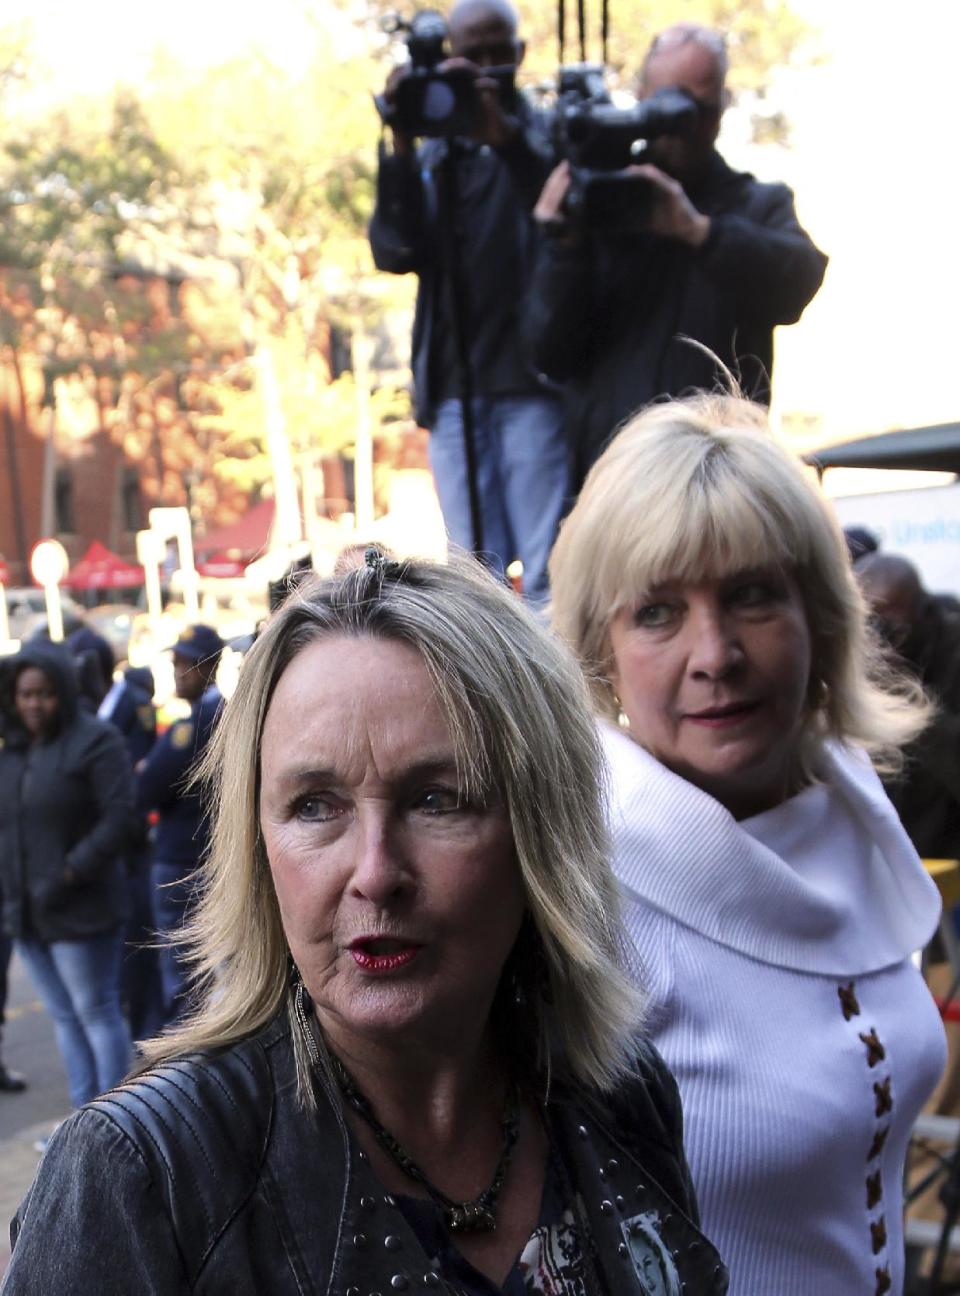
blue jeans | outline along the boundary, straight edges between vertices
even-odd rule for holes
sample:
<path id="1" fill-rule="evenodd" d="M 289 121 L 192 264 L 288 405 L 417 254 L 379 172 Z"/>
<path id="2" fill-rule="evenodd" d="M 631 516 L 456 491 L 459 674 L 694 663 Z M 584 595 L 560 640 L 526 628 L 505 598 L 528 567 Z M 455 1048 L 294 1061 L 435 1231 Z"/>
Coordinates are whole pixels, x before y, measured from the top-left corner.
<path id="1" fill-rule="evenodd" d="M 548 395 L 480 397 L 473 399 L 478 491 L 483 531 L 483 547 L 489 566 L 500 574 L 516 558 L 523 562 L 523 595 L 531 605 L 542 605 L 549 596 L 547 562 L 567 503 L 571 480 L 569 456 L 562 428 L 562 408 L 558 399 Z M 439 403 L 429 442 L 429 454 L 440 504 L 450 540 L 469 551 L 473 543 L 460 399 L 448 399 Z"/>
<path id="2" fill-rule="evenodd" d="M 154 926 L 163 939 L 158 952 L 163 1003 L 164 1024 L 169 1024 L 182 1014 L 185 1007 L 188 987 L 188 970 L 182 959 L 177 937 L 184 923 L 191 913 L 195 897 L 196 885 L 192 876 L 196 868 L 196 863 L 172 863 L 156 861 L 151 866 L 151 883 Z"/>
<path id="3" fill-rule="evenodd" d="M 46 942 L 29 939 L 16 942 L 18 951 L 52 1019 L 57 1041 L 65 1067 L 71 1101 L 77 1108 L 120 1082 L 130 1068 L 132 1057 L 130 1033 L 120 1007 L 119 983 L 122 936 L 119 932 L 82 939 Z"/>

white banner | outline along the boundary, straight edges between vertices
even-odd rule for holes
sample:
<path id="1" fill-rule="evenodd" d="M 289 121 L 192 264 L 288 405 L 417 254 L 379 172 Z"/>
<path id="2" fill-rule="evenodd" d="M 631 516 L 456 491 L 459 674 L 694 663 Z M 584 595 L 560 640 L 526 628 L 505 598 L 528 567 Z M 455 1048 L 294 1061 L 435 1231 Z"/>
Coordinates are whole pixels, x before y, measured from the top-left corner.
<path id="1" fill-rule="evenodd" d="M 960 595 L 960 483 L 951 486 L 853 496 L 834 497 L 833 502 L 842 526 L 862 526 L 879 538 L 882 550 L 907 557 L 917 567 L 928 590 L 932 592 L 948 592 Z"/>

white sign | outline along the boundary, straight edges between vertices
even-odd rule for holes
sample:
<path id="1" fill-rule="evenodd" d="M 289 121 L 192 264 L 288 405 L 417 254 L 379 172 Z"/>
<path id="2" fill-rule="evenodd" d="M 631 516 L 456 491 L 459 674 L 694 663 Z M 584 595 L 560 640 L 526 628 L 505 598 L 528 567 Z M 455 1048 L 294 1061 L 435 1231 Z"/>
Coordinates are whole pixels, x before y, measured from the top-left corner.
<path id="1" fill-rule="evenodd" d="M 39 541 L 33 548 L 30 558 L 30 571 L 37 583 L 42 586 L 59 583 L 67 574 L 69 567 L 69 560 L 66 550 L 59 541 L 52 539 Z"/>
<path id="2" fill-rule="evenodd" d="M 947 592 L 960 595 L 960 483 L 948 486 L 856 496 L 836 497 L 833 502 L 842 526 L 861 526 L 874 534 L 880 542 L 881 550 L 907 558 L 918 568 L 926 588 L 934 593 Z"/>
<path id="3" fill-rule="evenodd" d="M 30 569 L 34 579 L 44 590 L 50 639 L 55 642 L 62 642 L 64 635 L 62 608 L 60 597 L 59 584 L 69 571 L 69 558 L 63 545 L 55 539 L 45 539 L 35 544 L 30 557 Z"/>

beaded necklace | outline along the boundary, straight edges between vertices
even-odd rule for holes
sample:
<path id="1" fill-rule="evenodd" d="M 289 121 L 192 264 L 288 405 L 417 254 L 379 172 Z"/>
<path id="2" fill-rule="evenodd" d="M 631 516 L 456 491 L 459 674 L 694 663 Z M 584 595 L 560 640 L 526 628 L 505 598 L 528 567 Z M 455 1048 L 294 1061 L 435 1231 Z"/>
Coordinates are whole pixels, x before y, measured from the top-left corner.
<path id="1" fill-rule="evenodd" d="M 490 1232 L 496 1230 L 498 1201 L 508 1171 L 519 1128 L 519 1103 L 516 1088 L 512 1090 L 502 1118 L 503 1138 L 501 1150 L 491 1184 L 470 1201 L 455 1201 L 432 1183 L 425 1173 L 390 1132 L 381 1125 L 366 1098 L 358 1089 L 338 1057 L 330 1053 L 332 1065 L 347 1102 L 367 1123 L 380 1144 L 403 1173 L 426 1189 L 431 1198 L 442 1208 L 447 1226 L 451 1232 Z"/>

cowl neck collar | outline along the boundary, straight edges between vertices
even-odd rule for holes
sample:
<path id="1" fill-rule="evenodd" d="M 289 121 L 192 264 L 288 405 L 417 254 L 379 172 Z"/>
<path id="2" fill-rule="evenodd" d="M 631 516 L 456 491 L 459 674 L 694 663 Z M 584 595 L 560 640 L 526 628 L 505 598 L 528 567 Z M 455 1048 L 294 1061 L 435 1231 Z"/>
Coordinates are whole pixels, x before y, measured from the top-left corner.
<path id="1" fill-rule="evenodd" d="M 821 855 L 820 877 L 836 876 L 836 885 L 817 885 L 816 876 L 799 871 L 739 823 L 719 802 L 668 770 L 623 732 L 606 723 L 600 727 L 611 774 L 609 815 L 615 874 L 628 892 L 720 944 L 768 964 L 804 972 L 851 977 L 876 971 L 902 961 L 928 942 L 939 920 L 940 899 L 864 753 L 825 743 L 820 773 L 826 796 L 808 796 L 809 834 L 806 851 Z M 837 844 L 833 834 L 819 834 L 818 812 L 835 796 L 853 829 L 860 858 L 854 868 L 845 849 L 829 859 Z M 796 817 L 798 797 L 754 820 L 768 837 L 771 818 L 781 810 Z"/>

